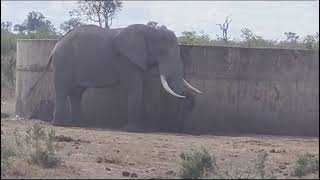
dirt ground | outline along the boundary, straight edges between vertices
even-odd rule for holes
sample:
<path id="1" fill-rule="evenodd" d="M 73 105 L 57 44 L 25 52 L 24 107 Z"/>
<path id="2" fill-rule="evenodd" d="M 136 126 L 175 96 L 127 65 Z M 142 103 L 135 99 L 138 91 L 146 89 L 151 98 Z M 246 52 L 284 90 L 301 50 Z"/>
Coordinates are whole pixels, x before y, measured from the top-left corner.
<path id="1" fill-rule="evenodd" d="M 278 178 L 291 178 L 290 173 L 294 164 L 297 155 L 303 153 L 311 153 L 319 158 L 319 138 L 303 137 L 268 136 L 264 135 L 241 135 L 233 136 L 193 135 L 161 133 L 131 133 L 120 131 L 93 128 L 63 127 L 55 127 L 46 125 L 56 131 L 56 135 L 62 137 L 60 144 L 64 146 L 60 154 L 62 158 L 63 162 L 59 167 L 51 169 L 42 168 L 37 166 L 26 166 L 21 161 L 17 168 L 21 170 L 15 175 L 26 178 L 34 177 L 32 178 L 128 178 L 123 175 L 125 171 L 131 173 L 136 174 L 138 178 L 178 178 L 179 168 L 179 154 L 204 147 L 217 158 L 217 162 L 219 166 L 228 168 L 232 162 L 233 167 L 243 167 L 250 164 L 260 151 L 264 151 L 268 152 L 267 170 L 273 171 Z M 15 118 L 14 111 L 14 99 L 1 102 L 1 114 L 5 113 L 10 117 L 5 117 L 1 116 L 1 132 L 8 137 L 13 137 L 13 132 L 17 127 L 20 132 L 24 132 L 37 120 L 20 120 Z M 318 175 L 314 175 L 309 178 L 318 178 Z"/>

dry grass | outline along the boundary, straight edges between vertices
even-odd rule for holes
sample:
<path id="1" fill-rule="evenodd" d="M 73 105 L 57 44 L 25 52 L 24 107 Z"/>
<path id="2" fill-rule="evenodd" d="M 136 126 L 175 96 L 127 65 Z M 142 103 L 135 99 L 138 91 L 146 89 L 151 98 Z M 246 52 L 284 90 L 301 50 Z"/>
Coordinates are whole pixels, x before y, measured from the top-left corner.
<path id="1" fill-rule="evenodd" d="M 28 178 L 37 177 L 38 174 L 37 173 L 39 170 L 35 167 L 24 160 L 25 159 L 18 158 L 17 157 L 12 159 L 12 165 L 6 175 L 9 177 L 18 178 Z"/>
<path id="2" fill-rule="evenodd" d="M 11 159 L 16 155 L 15 149 L 10 145 L 5 137 L 5 135 L 1 134 L 1 177 L 6 175 L 11 167 L 12 167 Z"/>

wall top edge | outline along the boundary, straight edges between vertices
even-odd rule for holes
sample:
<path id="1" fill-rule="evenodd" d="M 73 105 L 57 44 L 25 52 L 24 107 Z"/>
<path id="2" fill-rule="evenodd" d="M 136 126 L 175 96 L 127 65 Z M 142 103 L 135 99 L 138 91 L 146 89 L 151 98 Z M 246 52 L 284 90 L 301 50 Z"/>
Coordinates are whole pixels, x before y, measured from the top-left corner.
<path id="1" fill-rule="evenodd" d="M 58 39 L 19 39 L 16 41 L 58 41 Z"/>
<path id="2" fill-rule="evenodd" d="M 180 47 L 184 47 L 197 48 L 210 48 L 208 49 L 213 48 L 219 48 L 232 49 L 230 48 L 237 49 L 249 49 L 247 50 L 251 49 L 264 50 L 283 50 L 302 51 L 315 52 L 319 52 L 319 50 L 310 50 L 306 49 L 290 48 L 292 49 L 288 48 L 281 48 L 265 47 L 248 47 L 232 46 L 216 46 L 200 45 L 191 45 L 179 44 Z"/>
<path id="3" fill-rule="evenodd" d="M 216 46 L 198 45 L 191 45 L 179 44 L 180 47 L 200 48 L 222 48 L 231 49 L 229 48 L 238 49 L 249 49 L 266 50 L 294 50 L 301 51 L 318 52 L 319 54 L 319 50 L 313 50 L 301 49 L 295 48 L 297 49 L 283 48 L 279 48 L 261 47 L 256 48 L 248 47 L 230 46 Z M 57 41 L 60 39 L 19 39 L 16 41 L 35 41 L 33 42 L 40 41 Z"/>

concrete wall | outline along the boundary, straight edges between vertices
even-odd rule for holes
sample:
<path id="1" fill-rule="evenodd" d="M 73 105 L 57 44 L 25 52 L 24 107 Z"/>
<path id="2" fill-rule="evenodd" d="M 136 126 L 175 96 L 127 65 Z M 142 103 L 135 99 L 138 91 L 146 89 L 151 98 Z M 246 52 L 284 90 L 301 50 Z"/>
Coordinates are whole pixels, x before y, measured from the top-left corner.
<path id="1" fill-rule="evenodd" d="M 195 130 L 203 132 L 233 132 L 254 133 L 319 136 L 319 53 L 315 51 L 294 50 L 214 47 L 201 47 L 181 45 L 181 56 L 185 66 L 185 75 L 187 80 L 196 87 L 205 93 L 201 95 L 194 95 L 195 105 L 192 112 L 183 112 L 187 124 Z M 33 97 L 33 106 L 28 105 L 32 102 L 25 99 L 23 95 L 40 75 L 31 68 L 32 64 L 44 67 L 48 60 L 48 56 L 55 43 L 53 40 L 19 40 L 18 44 L 17 81 L 17 113 L 25 116 L 35 111 L 47 111 L 41 114 L 52 114 L 52 106 L 42 102 L 52 102 L 54 96 L 52 74 L 48 73 L 46 83 L 42 80 Z M 125 123 L 126 117 L 126 103 L 125 90 L 117 87 L 102 89 L 89 89 L 85 92 L 82 104 L 85 118 L 91 122 L 102 122 L 109 126 L 119 126 Z M 166 129 L 172 126 L 182 126 L 183 123 L 175 121 L 177 112 L 175 99 L 162 90 L 157 69 L 149 70 L 145 86 L 146 91 L 144 99 L 145 105 L 144 118 L 148 124 Z M 50 118 L 43 115 L 42 119 Z M 37 97 L 41 94 L 41 98 Z"/>
<path id="2" fill-rule="evenodd" d="M 53 101 L 55 94 L 53 84 L 53 73 L 51 67 L 49 70 L 40 82 L 32 92 L 27 99 L 27 94 L 31 88 L 35 83 L 42 75 L 48 62 L 50 53 L 57 41 L 55 40 L 18 40 L 17 45 L 16 79 L 16 113 L 22 116 L 27 117 L 35 117 L 41 119 L 49 119 L 52 115 L 52 110 L 54 106 Z"/>
<path id="3" fill-rule="evenodd" d="M 194 128 L 203 131 L 209 131 L 251 132 L 271 134 L 300 135 L 308 135 L 319 136 L 319 51 L 272 49 L 237 48 L 217 47 L 203 47 L 181 46 L 181 55 L 185 65 L 186 76 L 192 81 L 190 82 L 206 93 L 202 96 L 196 96 L 196 105 L 194 110 L 189 117 L 192 120 Z"/>

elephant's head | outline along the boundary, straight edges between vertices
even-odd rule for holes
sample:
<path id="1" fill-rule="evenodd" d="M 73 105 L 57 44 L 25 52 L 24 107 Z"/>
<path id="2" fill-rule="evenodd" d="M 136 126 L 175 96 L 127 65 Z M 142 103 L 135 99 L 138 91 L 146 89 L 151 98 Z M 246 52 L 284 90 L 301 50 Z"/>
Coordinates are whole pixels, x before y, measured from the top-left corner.
<path id="1" fill-rule="evenodd" d="M 161 82 L 164 89 L 169 93 L 174 96 L 181 98 L 185 98 L 184 93 L 184 88 L 182 87 L 187 87 L 199 93 L 202 93 L 200 91 L 190 85 L 183 77 L 183 65 L 180 56 L 180 50 L 175 33 L 165 28 L 155 28 L 150 26 L 139 24 L 135 24 L 121 30 L 115 37 L 115 46 L 120 53 L 125 56 L 144 71 L 153 66 L 153 65 L 157 65 L 159 69 Z"/>

